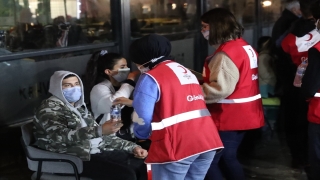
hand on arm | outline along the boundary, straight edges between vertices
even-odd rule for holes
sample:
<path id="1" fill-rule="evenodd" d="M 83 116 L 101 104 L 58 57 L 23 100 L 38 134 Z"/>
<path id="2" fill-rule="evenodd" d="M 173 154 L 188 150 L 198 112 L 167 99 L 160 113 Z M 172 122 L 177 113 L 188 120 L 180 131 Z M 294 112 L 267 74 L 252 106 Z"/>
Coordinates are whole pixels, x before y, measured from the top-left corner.
<path id="1" fill-rule="evenodd" d="M 118 105 L 116 104 L 125 105 L 129 107 L 132 107 L 132 100 L 128 98 L 122 97 L 120 97 L 118 98 L 113 101 L 113 105 Z"/>
<path id="2" fill-rule="evenodd" d="M 114 93 L 111 90 L 112 87 L 108 87 L 107 85 L 96 85 L 91 92 L 91 98 L 90 96 L 91 101 L 91 105 L 92 107 L 96 107 L 96 112 L 94 113 L 101 114 L 110 113 L 110 108 L 114 101 L 116 99 L 120 97 L 129 98 L 134 88 L 134 87 L 126 83 L 125 83 L 123 84 L 122 84 L 120 89 Z M 111 83 L 110 86 L 112 86 Z"/>

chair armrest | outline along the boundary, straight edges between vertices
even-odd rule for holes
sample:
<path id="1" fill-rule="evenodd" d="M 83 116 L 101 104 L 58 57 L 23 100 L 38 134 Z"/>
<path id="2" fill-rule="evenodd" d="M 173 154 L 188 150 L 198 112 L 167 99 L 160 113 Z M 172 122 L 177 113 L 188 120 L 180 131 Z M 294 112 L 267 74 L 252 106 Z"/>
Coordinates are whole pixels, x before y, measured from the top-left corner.
<path id="1" fill-rule="evenodd" d="M 81 159 L 79 157 L 71 155 L 59 153 L 52 152 L 34 147 L 30 146 L 26 146 L 26 150 L 28 153 L 27 157 L 32 161 L 43 161 L 43 172 L 47 172 L 66 173 L 71 173 L 73 172 L 70 165 L 69 166 L 62 162 L 70 161 L 74 163 L 78 170 L 78 173 L 82 173 L 83 169 L 83 163 Z M 46 166 L 52 166 L 53 165 L 57 167 L 54 170 L 50 168 L 47 170 Z M 30 167 L 30 162 L 28 162 L 30 170 L 35 168 Z M 45 163 L 50 163 L 50 165 Z M 57 170 L 58 172 L 55 171 Z"/>

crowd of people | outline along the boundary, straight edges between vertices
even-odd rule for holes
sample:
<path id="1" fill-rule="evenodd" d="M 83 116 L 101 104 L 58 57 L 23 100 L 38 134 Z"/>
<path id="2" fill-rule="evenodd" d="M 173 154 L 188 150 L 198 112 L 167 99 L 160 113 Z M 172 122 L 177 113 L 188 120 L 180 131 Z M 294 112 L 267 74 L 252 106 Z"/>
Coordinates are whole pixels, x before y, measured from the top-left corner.
<path id="1" fill-rule="evenodd" d="M 189 69 L 178 63 L 171 56 L 171 43 L 166 37 L 155 34 L 151 34 L 135 40 L 130 47 L 130 57 L 139 71 L 131 71 L 126 60 L 122 55 L 101 50 L 93 53 L 87 65 L 84 83 L 76 73 L 62 70 L 57 71 L 51 76 L 49 92 L 53 95 L 42 102 L 35 112 L 34 125 L 36 144 L 39 148 L 54 152 L 70 154 L 80 157 L 83 161 L 83 176 L 95 179 L 131 179 L 147 180 L 146 164 L 151 164 L 152 180 L 224 180 L 244 180 L 245 176 L 243 169 L 237 158 L 238 149 L 247 131 L 261 128 L 265 124 L 262 99 L 271 96 L 280 96 L 281 102 L 279 121 L 283 120 L 288 144 L 291 150 L 293 165 L 310 167 L 310 180 L 320 179 L 319 169 L 320 165 L 320 135 L 320 112 L 316 110 L 320 104 L 320 83 L 319 79 L 320 37 L 320 0 L 289 1 L 281 17 L 275 24 L 272 37 L 263 36 L 259 39 L 257 51 L 242 38 L 244 29 L 229 10 L 222 8 L 215 8 L 201 15 L 201 32 L 210 45 L 215 47 L 216 51 L 205 59 L 203 70 L 203 83 L 200 84 L 198 79 Z M 293 86 L 296 70 L 302 62 L 308 61 L 308 65 L 300 87 Z M 112 118 L 110 109 L 119 104 L 122 108 L 121 120 Z M 123 136 L 123 132 L 127 132 L 129 136 Z"/>

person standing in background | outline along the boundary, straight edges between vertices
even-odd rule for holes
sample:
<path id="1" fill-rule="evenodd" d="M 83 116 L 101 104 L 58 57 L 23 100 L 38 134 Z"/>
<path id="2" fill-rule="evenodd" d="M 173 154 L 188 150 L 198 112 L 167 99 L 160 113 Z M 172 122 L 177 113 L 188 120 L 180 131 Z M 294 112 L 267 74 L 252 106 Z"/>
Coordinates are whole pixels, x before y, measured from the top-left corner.
<path id="1" fill-rule="evenodd" d="M 303 96 L 308 102 L 308 115 L 307 115 L 309 123 L 308 130 L 308 145 L 309 143 L 308 150 L 308 157 L 310 165 L 310 180 L 319 180 L 320 178 L 320 118 L 320 41 L 308 50 L 308 66 L 302 79 L 301 91 Z M 319 28 L 320 30 L 320 22 L 319 24 L 320 16 L 320 1 L 318 0 L 311 6 L 311 11 L 313 16 L 316 21 L 315 26 L 316 24 L 316 29 L 317 33 L 320 33 Z"/>
<path id="2" fill-rule="evenodd" d="M 291 166 L 294 168 L 303 168 L 307 166 L 307 145 L 308 139 L 307 135 L 308 123 L 307 116 L 308 106 L 304 98 L 300 98 L 301 88 L 293 85 L 294 80 L 297 68 L 302 62 L 308 62 L 308 49 L 315 45 L 320 39 L 320 34 L 315 29 L 315 20 L 312 15 L 311 8 L 314 0 L 300 0 L 300 9 L 302 13 L 302 17 L 295 22 L 293 24 L 289 31 L 288 35 L 282 40 L 281 45 L 282 49 L 289 57 L 289 61 L 284 61 L 286 69 L 286 76 L 288 77 L 285 83 L 283 98 L 281 103 L 283 106 L 282 110 L 284 114 L 284 123 L 286 138 L 290 151 L 292 159 Z"/>
<path id="3" fill-rule="evenodd" d="M 273 43 L 280 42 L 281 42 L 281 37 L 282 35 L 284 38 L 283 34 L 291 27 L 292 23 L 299 19 L 302 15 L 302 13 L 300 9 L 300 5 L 298 0 L 294 0 L 292 1 L 288 0 L 286 3 L 285 8 L 282 13 L 280 17 L 275 23 L 272 30 L 272 39 Z M 278 43 L 277 47 L 280 47 L 281 43 Z"/>
<path id="4" fill-rule="evenodd" d="M 204 38 L 208 40 L 210 45 L 217 48 L 214 54 L 208 57 L 205 61 L 203 76 L 204 82 L 202 86 L 207 106 L 216 125 L 219 131 L 220 136 L 224 146 L 224 150 L 216 155 L 207 173 L 206 180 L 223 180 L 222 172 L 225 172 L 224 176 L 229 180 L 244 180 L 245 176 L 242 167 L 237 158 L 237 151 L 246 131 L 247 130 L 261 128 L 264 124 L 264 117 L 261 96 L 259 91 L 258 78 L 258 63 L 257 54 L 253 48 L 246 42 L 242 38 L 243 28 L 236 20 L 235 16 L 228 10 L 221 8 L 215 8 L 201 15 L 202 31 Z M 223 169 L 219 166 L 219 162 L 224 164 Z"/>
<path id="5" fill-rule="evenodd" d="M 300 5 L 298 0 L 287 0 L 285 4 L 285 8 L 282 13 L 279 19 L 275 23 L 272 30 L 273 54 L 278 58 L 275 62 L 275 70 L 277 81 L 275 88 L 275 92 L 276 96 L 279 96 L 281 103 L 279 109 L 279 116 L 277 124 L 279 131 L 285 131 L 285 103 L 286 99 L 284 91 L 293 84 L 287 84 L 290 80 L 290 75 L 289 75 L 292 70 L 294 66 L 290 66 L 291 61 L 289 56 L 285 53 L 281 47 L 281 43 L 283 39 L 287 34 L 293 22 L 294 22 L 300 18 L 302 14 L 300 9 Z"/>
<path id="6" fill-rule="evenodd" d="M 258 60 L 259 58 L 258 64 L 259 84 L 261 94 L 262 98 L 267 98 L 271 95 L 272 97 L 275 93 L 275 90 L 276 78 L 274 70 L 274 64 L 275 58 L 273 54 L 272 53 L 272 41 L 270 36 L 264 36 L 259 38 L 258 43 L 258 55 L 259 53 Z"/>
<path id="7" fill-rule="evenodd" d="M 273 53 L 277 56 L 279 60 L 275 62 L 276 68 L 277 83 L 276 86 L 276 92 L 280 97 L 282 101 L 283 97 L 283 91 L 286 86 L 285 82 L 289 79 L 288 75 L 287 75 L 290 70 L 287 66 L 288 62 L 292 62 L 291 61 L 288 56 L 284 53 L 281 47 L 281 42 L 283 38 L 287 35 L 292 23 L 299 19 L 302 15 L 300 8 L 300 5 L 298 0 L 288 0 L 285 4 L 285 8 L 282 13 L 280 17 L 275 23 L 272 30 L 272 42 L 274 46 L 273 49 Z M 280 106 L 280 110 L 282 113 L 283 106 L 282 108 L 283 105 Z"/>

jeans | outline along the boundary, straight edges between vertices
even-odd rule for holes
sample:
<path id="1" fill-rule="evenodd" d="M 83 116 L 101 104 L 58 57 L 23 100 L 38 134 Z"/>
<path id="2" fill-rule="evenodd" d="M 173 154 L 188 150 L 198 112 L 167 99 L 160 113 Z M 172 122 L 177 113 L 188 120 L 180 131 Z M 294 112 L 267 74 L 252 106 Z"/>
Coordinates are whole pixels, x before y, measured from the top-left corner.
<path id="1" fill-rule="evenodd" d="M 237 154 L 238 148 L 244 136 L 245 132 L 243 131 L 220 131 L 219 134 L 224 146 L 224 149 L 216 154 L 214 160 L 213 160 L 205 178 L 205 180 L 224 180 L 223 175 L 225 176 L 227 180 L 244 180 L 245 178 L 243 169 L 237 158 Z"/>
<path id="2" fill-rule="evenodd" d="M 310 172 L 310 176 L 311 180 L 319 180 L 320 178 L 320 124 L 310 123 L 309 124 L 308 134 L 309 136 L 309 154 Z"/>
<path id="3" fill-rule="evenodd" d="M 162 164 L 153 164 L 151 165 L 152 175 L 152 180 L 203 180 L 208 169 L 215 155 L 216 151 L 210 151 L 201 154 L 195 155 L 186 159 L 177 162 Z"/>

